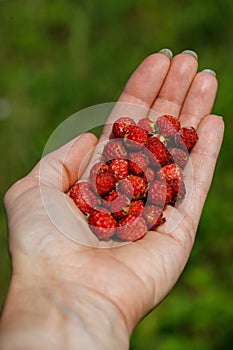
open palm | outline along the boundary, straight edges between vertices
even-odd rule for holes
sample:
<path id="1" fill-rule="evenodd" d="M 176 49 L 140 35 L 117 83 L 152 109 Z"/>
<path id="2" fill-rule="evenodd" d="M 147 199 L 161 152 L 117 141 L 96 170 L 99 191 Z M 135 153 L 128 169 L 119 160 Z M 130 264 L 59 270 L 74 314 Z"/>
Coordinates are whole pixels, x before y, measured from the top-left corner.
<path id="1" fill-rule="evenodd" d="M 196 59 L 190 55 L 183 53 L 176 56 L 171 60 L 159 53 L 150 56 L 144 60 L 131 77 L 118 101 L 145 106 L 148 116 L 152 111 L 158 114 L 170 114 L 180 119 L 182 125 L 191 125 L 198 129 L 199 140 L 191 154 L 193 191 L 189 192 L 184 202 L 179 207 L 166 209 L 167 224 L 161 226 L 156 233 L 151 231 L 141 240 L 115 248 L 101 249 L 81 245 L 64 236 L 48 217 L 41 194 L 46 192 L 55 213 L 63 225 L 69 230 L 69 209 L 67 191 L 77 180 L 77 171 L 85 154 L 95 146 L 97 141 L 93 135 L 86 134 L 48 155 L 34 168 L 30 174 L 12 187 L 6 197 L 6 207 L 9 219 L 10 239 L 10 249 L 13 259 L 13 273 L 22 275 L 26 271 L 46 281 L 47 286 L 52 290 L 49 281 L 56 280 L 74 299 L 80 295 L 80 289 L 91 295 L 91 299 L 113 304 L 122 315 L 130 333 L 144 315 L 157 305 L 171 289 L 180 275 L 188 259 L 194 240 L 201 213 L 211 182 L 223 135 L 223 121 L 218 117 L 210 114 L 213 106 L 217 89 L 217 79 L 207 72 L 197 72 L 198 64 Z M 174 225 L 173 229 L 168 229 L 174 216 L 180 225 Z M 40 176 L 40 164 L 44 165 L 44 176 Z M 105 130 L 101 138 L 102 141 L 108 136 Z M 81 235 L 85 234 L 81 225 L 78 229 Z M 62 183 L 59 181 L 62 169 Z"/>

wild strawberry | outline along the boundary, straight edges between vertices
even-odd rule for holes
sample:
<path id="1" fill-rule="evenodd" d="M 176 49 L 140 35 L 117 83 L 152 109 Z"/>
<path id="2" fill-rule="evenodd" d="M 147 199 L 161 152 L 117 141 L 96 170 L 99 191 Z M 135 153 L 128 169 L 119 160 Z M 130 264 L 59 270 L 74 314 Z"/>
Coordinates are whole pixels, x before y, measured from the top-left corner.
<path id="1" fill-rule="evenodd" d="M 111 172 L 106 172 L 97 174 L 96 179 L 93 179 L 92 186 L 95 191 L 101 196 L 103 196 L 107 194 L 113 190 L 114 188 L 115 190 L 115 184 L 116 182 L 114 174 Z"/>
<path id="2" fill-rule="evenodd" d="M 190 152 L 195 145 L 198 140 L 198 136 L 196 130 L 192 127 L 184 127 L 180 129 L 179 134 L 178 132 L 175 136 L 175 141 L 178 146 L 184 149 L 185 148 L 187 148 L 189 152 Z"/>
<path id="3" fill-rule="evenodd" d="M 118 195 L 116 199 L 110 202 L 109 209 L 113 217 L 117 218 L 118 219 L 123 217 L 127 215 L 128 214 L 130 202 L 128 198 L 123 194 L 119 192 L 118 191 Z"/>
<path id="4" fill-rule="evenodd" d="M 163 207 L 165 206 L 167 197 L 167 185 L 165 181 L 154 180 L 149 184 L 148 191 L 148 201 L 149 203 Z"/>
<path id="5" fill-rule="evenodd" d="M 96 163 L 92 166 L 92 167 L 90 171 L 90 178 L 92 178 L 92 179 L 96 177 L 98 175 L 96 174 L 107 172 L 109 171 L 109 165 L 107 163 L 103 162 L 98 162 Z"/>
<path id="6" fill-rule="evenodd" d="M 161 207 L 153 205 L 146 205 L 143 213 L 143 217 L 145 220 L 146 221 L 148 230 L 153 230 L 162 223 L 164 223 L 165 219 L 163 219 L 163 210 Z"/>
<path id="7" fill-rule="evenodd" d="M 166 165 L 168 163 L 170 155 L 166 147 L 160 140 L 157 136 L 150 136 L 152 137 L 148 137 L 148 139 L 145 145 L 146 147 L 150 152 L 148 152 L 149 155 L 152 162 L 152 165 L 158 165 L 158 163 L 162 166 Z"/>
<path id="8" fill-rule="evenodd" d="M 142 238 L 146 233 L 147 229 L 156 230 L 156 227 L 164 222 L 163 211 L 167 204 L 174 205 L 181 203 L 185 196 L 186 192 L 182 171 L 188 160 L 189 153 L 199 138 L 195 129 L 191 127 L 185 127 L 181 128 L 180 123 L 176 118 L 168 115 L 162 115 L 155 123 L 147 118 L 143 118 L 136 124 L 132 118 L 126 116 L 118 119 L 113 125 L 112 132 L 115 139 L 110 139 L 104 146 L 102 160 L 92 166 L 89 183 L 81 182 L 72 186 L 69 194 L 81 211 L 88 216 L 88 220 L 92 230 L 99 239 L 107 240 L 112 237 L 127 241 L 132 241 Z"/>
<path id="9" fill-rule="evenodd" d="M 108 142 L 105 146 L 103 151 L 103 155 L 104 159 L 108 161 L 117 158 L 127 158 L 127 152 L 124 146 L 122 141 L 118 139 L 112 139 L 108 141 Z"/>
<path id="10" fill-rule="evenodd" d="M 78 195 L 79 197 L 80 192 L 80 188 L 82 185 L 84 189 L 85 188 L 89 190 L 89 184 L 86 182 L 81 182 L 74 184 L 70 189 L 69 196 L 73 199 L 75 199 Z"/>
<path id="11" fill-rule="evenodd" d="M 187 163 L 189 158 L 189 154 L 186 150 L 178 148 L 169 148 L 168 150 L 170 154 L 170 161 L 176 164 L 182 168 L 183 169 Z"/>
<path id="12" fill-rule="evenodd" d="M 124 179 L 119 182 L 118 185 L 119 190 L 123 193 L 129 198 L 135 199 L 139 199 L 145 196 L 147 191 L 147 185 L 144 179 L 143 178 L 130 174 L 132 175 L 129 175 Z"/>
<path id="13" fill-rule="evenodd" d="M 166 199 L 166 204 L 170 204 L 172 202 L 174 193 L 173 190 L 172 185 L 171 187 L 170 183 L 167 182 L 166 184 L 167 188 Z"/>
<path id="14" fill-rule="evenodd" d="M 117 230 L 116 228 L 116 233 L 119 238 L 124 241 L 135 241 L 144 237 L 147 231 L 147 226 L 145 221 L 142 217 L 138 217 L 130 214 L 119 220 Z"/>
<path id="15" fill-rule="evenodd" d="M 116 190 L 114 190 L 112 191 L 105 196 L 104 195 L 103 201 L 103 205 L 107 208 L 109 209 L 110 205 L 111 202 L 115 200 L 118 196 L 118 193 L 120 193 Z"/>
<path id="16" fill-rule="evenodd" d="M 128 133 L 131 127 L 136 125 L 136 124 L 132 118 L 128 117 L 122 117 L 120 118 L 114 122 L 112 130 L 115 137 L 118 138 L 124 138 L 126 134 L 127 133 Z"/>
<path id="17" fill-rule="evenodd" d="M 113 235 L 114 235 L 117 224 L 116 220 L 113 217 L 110 212 L 106 211 L 101 211 L 95 210 L 90 214 L 89 219 L 89 224 L 91 229 L 99 239 L 106 240 L 110 239 Z"/>
<path id="18" fill-rule="evenodd" d="M 183 178 L 183 174 L 181 168 L 177 165 L 173 163 L 166 165 L 159 170 L 156 174 L 156 177 L 161 180 L 165 179 L 168 182 L 172 180 L 182 180 Z"/>
<path id="19" fill-rule="evenodd" d="M 113 159 L 109 165 L 110 172 L 111 170 L 115 176 L 116 182 L 123 179 L 128 176 L 128 160 L 119 158 L 115 158 L 117 159 Z"/>
<path id="20" fill-rule="evenodd" d="M 140 120 L 139 120 L 138 124 L 136 125 L 142 129 L 144 129 L 149 133 L 154 133 L 155 131 L 155 122 L 151 120 L 148 118 L 144 118 Z"/>
<path id="21" fill-rule="evenodd" d="M 169 183 L 172 189 L 172 193 L 173 193 L 172 197 L 171 202 L 172 205 L 179 204 L 182 202 L 185 196 L 186 192 L 185 184 L 184 184 L 183 180 L 179 180 L 175 179 L 177 180 L 173 180 Z"/>
<path id="22" fill-rule="evenodd" d="M 179 131 L 181 127 L 180 123 L 178 119 L 172 116 L 168 115 L 161 115 L 156 121 L 156 130 L 161 134 L 167 137 L 170 137 L 174 135 Z"/>
<path id="23" fill-rule="evenodd" d="M 143 201 L 144 200 L 135 200 L 131 202 L 128 213 L 132 215 L 139 216 L 141 215 L 144 209 L 145 205 Z"/>
<path id="24" fill-rule="evenodd" d="M 144 172 L 144 174 L 143 178 L 146 182 L 150 182 L 154 180 L 155 178 L 155 173 L 153 169 L 152 171 L 152 169 L 148 167 Z"/>
<path id="25" fill-rule="evenodd" d="M 143 155 L 143 152 L 133 152 L 129 154 L 129 169 L 130 173 L 131 173 L 138 176 L 142 176 L 144 172 L 147 168 L 148 166 L 148 162 L 147 158 Z"/>
<path id="26" fill-rule="evenodd" d="M 126 135 L 125 138 L 125 142 L 128 147 L 136 150 L 141 149 L 142 146 L 145 145 L 146 141 L 147 141 L 148 135 L 147 131 L 136 126 L 132 126 L 129 131 Z"/>
<path id="27" fill-rule="evenodd" d="M 89 184 L 86 182 L 81 182 L 74 184 L 71 188 L 69 195 L 74 201 L 78 208 L 85 214 L 89 214 L 100 204 L 100 200 L 97 197 L 92 191 Z"/>

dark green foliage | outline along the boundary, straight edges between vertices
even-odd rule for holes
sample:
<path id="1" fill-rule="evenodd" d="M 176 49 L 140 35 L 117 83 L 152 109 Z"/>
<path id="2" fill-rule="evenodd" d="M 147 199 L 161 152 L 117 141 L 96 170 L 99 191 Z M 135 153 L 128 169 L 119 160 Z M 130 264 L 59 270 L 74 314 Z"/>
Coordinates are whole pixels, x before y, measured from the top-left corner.
<path id="1" fill-rule="evenodd" d="M 201 350 L 230 349 L 233 341 L 232 336 L 233 311 L 232 298 L 232 284 L 233 218 L 232 213 L 233 181 L 232 174 L 233 166 L 232 147 L 233 121 L 232 104 L 233 48 L 232 42 L 233 24 L 233 2 L 229 0 L 202 1 L 168 0 L 161 1 L 155 0 L 84 0 L 80 1 L 64 0 L 9 0 L 0 2 L 0 147 L 1 151 L 0 172 L 0 195 L 2 196 L 10 185 L 26 174 L 40 158 L 48 138 L 55 128 L 67 117 L 79 110 L 95 104 L 116 101 L 128 77 L 144 57 L 165 47 L 169 47 L 177 53 L 185 49 L 194 49 L 199 55 L 199 69 L 210 68 L 216 70 L 221 85 L 213 112 L 223 115 L 226 123 L 226 134 L 217 167 L 212 188 L 209 195 L 200 224 L 196 241 L 191 258 L 179 282 L 166 300 L 138 326 L 131 340 L 131 350 L 174 350 L 178 349 Z M 10 277 L 10 261 L 7 250 L 7 232 L 4 211 L 1 207 L 0 217 L 0 306 L 6 295 Z M 95 133 L 99 134 L 100 130 L 94 129 Z"/>

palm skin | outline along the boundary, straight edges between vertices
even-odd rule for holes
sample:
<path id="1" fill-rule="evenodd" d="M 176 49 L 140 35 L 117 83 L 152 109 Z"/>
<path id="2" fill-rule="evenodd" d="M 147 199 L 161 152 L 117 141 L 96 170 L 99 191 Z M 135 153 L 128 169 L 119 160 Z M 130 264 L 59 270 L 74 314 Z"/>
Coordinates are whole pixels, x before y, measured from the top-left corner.
<path id="1" fill-rule="evenodd" d="M 65 213 L 69 209 L 65 200 L 66 192 L 77 179 L 77 170 L 84 155 L 95 146 L 97 141 L 93 135 L 87 134 L 74 141 L 72 145 L 67 145 L 45 157 L 43 161 L 48 171 L 44 173 L 45 177 L 39 179 L 39 163 L 29 175 L 14 185 L 7 194 L 5 203 L 9 219 L 10 247 L 13 264 L 13 276 L 24 275 L 43 280 L 44 286 L 55 294 L 67 294 L 73 300 L 78 300 L 84 293 L 90 297 L 91 304 L 113 306 L 124 321 L 129 336 L 137 323 L 167 295 L 179 277 L 186 263 L 191 251 L 201 213 L 211 182 L 223 135 L 223 121 L 218 117 L 210 114 L 213 106 L 217 89 L 217 81 L 214 76 L 206 72 L 197 73 L 197 62 L 192 56 L 183 53 L 176 56 L 171 60 L 159 53 L 150 56 L 144 60 L 129 80 L 119 100 L 120 102 L 133 103 L 141 105 L 159 114 L 170 114 L 179 117 L 182 125 L 191 125 L 198 129 L 199 140 L 191 155 L 193 171 L 192 181 L 195 189 L 181 205 L 174 209 L 176 216 L 181 218 L 173 231 L 167 233 L 168 225 L 161 226 L 156 233 L 150 232 L 141 240 L 115 248 L 100 249 L 81 245 L 64 236 L 48 217 L 41 198 L 40 186 L 59 202 L 60 209 Z M 169 207 L 165 213 L 168 223 L 170 215 L 174 215 L 174 211 Z M 59 186 L 60 167 L 63 168 L 63 184 Z M 60 162 L 69 148 L 65 163 Z M 101 141 L 108 136 L 104 130 Z"/>

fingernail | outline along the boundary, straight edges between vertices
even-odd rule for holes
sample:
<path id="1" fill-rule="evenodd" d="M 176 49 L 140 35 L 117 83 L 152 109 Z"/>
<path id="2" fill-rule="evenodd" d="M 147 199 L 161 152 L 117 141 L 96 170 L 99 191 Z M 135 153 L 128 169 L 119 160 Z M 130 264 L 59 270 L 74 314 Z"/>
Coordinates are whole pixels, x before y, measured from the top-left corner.
<path id="1" fill-rule="evenodd" d="M 216 72 L 210 69 L 205 69 L 201 71 L 204 72 L 211 74 L 216 77 Z"/>
<path id="2" fill-rule="evenodd" d="M 197 53 L 191 50 L 184 50 L 182 53 L 191 55 L 193 57 L 197 60 L 198 60 L 198 56 Z"/>
<path id="3" fill-rule="evenodd" d="M 222 120 L 224 120 L 223 116 L 218 115 L 217 117 Z"/>
<path id="4" fill-rule="evenodd" d="M 170 59 L 173 57 L 173 53 L 170 49 L 166 48 L 162 49 L 158 52 L 166 56 Z"/>

